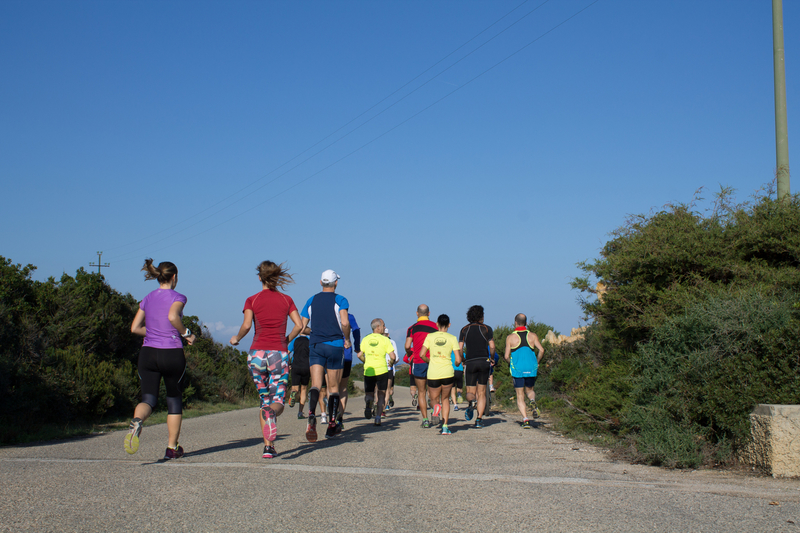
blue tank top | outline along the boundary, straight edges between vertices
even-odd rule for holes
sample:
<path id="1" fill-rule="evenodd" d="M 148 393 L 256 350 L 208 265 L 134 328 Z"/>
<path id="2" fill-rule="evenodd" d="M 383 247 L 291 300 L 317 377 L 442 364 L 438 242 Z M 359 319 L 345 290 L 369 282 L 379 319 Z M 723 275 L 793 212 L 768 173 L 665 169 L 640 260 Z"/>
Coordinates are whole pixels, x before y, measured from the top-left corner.
<path id="1" fill-rule="evenodd" d="M 538 362 L 536 354 L 530 346 L 528 342 L 526 329 L 525 335 L 520 335 L 520 332 L 513 332 L 520 338 L 520 344 L 516 347 L 511 349 L 511 359 L 510 364 L 511 376 L 515 378 L 533 377 L 537 376 Z"/>

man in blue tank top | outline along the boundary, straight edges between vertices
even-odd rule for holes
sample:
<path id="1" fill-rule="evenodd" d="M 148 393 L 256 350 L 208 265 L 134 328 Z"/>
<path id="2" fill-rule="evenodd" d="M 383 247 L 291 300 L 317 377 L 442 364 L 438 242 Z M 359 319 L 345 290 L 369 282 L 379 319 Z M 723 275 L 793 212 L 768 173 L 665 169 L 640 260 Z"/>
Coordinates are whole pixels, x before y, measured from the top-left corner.
<path id="1" fill-rule="evenodd" d="M 344 366 L 344 349 L 351 347 L 350 338 L 351 331 L 348 314 L 349 304 L 346 298 L 335 293 L 339 277 L 334 270 L 325 270 L 321 277 L 322 292 L 310 297 L 301 313 L 303 328 L 310 325 L 311 331 L 309 343 L 309 358 L 312 387 L 309 391 L 309 416 L 306 437 L 309 442 L 315 442 L 317 438 L 315 411 L 322 385 L 323 371 L 327 373 L 328 403 L 328 426 L 326 437 L 333 437 L 337 432 L 336 420 L 340 404 L 339 386 Z"/>
<path id="2" fill-rule="evenodd" d="M 510 370 L 516 392 L 517 406 L 523 417 L 522 427 L 527 429 L 531 428 L 525 403 L 525 394 L 529 399 L 533 417 L 536 418 L 541 415 L 535 401 L 535 393 L 533 389 L 538 371 L 538 365 L 544 351 L 537 335 L 527 330 L 527 316 L 521 313 L 515 316 L 515 330 L 506 338 L 505 355 L 505 360 L 510 362 Z M 538 350 L 538 354 L 533 350 L 534 346 Z"/>

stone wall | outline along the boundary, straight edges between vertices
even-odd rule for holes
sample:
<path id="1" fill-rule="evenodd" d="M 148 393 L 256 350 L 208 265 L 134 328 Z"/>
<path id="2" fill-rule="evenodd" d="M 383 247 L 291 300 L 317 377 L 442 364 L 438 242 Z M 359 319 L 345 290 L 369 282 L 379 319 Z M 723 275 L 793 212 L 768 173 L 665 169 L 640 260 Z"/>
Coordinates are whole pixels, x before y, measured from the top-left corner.
<path id="1" fill-rule="evenodd" d="M 775 477 L 800 477 L 800 405 L 787 405 L 759 404 L 750 415 L 751 427 L 751 437 L 740 458 L 744 463 L 752 465 L 766 474 Z"/>

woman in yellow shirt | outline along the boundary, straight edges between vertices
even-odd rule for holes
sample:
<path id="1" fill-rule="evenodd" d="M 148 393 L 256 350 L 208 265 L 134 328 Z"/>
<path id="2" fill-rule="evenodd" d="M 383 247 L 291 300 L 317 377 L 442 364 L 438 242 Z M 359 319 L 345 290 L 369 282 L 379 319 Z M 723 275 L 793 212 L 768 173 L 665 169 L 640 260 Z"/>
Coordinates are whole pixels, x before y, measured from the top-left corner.
<path id="1" fill-rule="evenodd" d="M 420 352 L 420 357 L 429 364 L 427 373 L 428 385 L 431 401 L 434 405 L 432 425 L 438 427 L 440 414 L 443 422 L 441 435 L 450 435 L 451 431 L 448 427 L 448 423 L 450 408 L 449 397 L 454 381 L 454 371 L 450 354 L 455 354 L 455 360 L 457 365 L 461 363 L 462 357 L 458 339 L 447 332 L 450 325 L 450 320 L 447 314 L 441 314 L 437 320 L 438 332 L 432 333 L 427 336 Z"/>

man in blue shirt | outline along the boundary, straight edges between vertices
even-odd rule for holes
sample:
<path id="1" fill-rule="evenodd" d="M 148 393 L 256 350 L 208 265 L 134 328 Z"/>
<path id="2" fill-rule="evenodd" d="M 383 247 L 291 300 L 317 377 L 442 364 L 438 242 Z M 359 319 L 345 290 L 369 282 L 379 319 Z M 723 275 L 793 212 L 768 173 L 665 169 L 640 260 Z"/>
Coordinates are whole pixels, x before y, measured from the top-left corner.
<path id="1" fill-rule="evenodd" d="M 310 325 L 311 329 L 309 355 L 312 385 L 309 394 L 309 414 L 306 437 L 309 442 L 316 442 L 317 438 L 315 414 L 324 371 L 326 371 L 328 395 L 328 426 L 325 437 L 333 437 L 337 432 L 336 420 L 340 405 L 340 394 L 339 385 L 341 381 L 344 365 L 344 349 L 352 347 L 349 339 L 351 331 L 348 314 L 349 304 L 346 298 L 335 293 L 340 278 L 334 270 L 327 270 L 322 273 L 321 280 L 322 291 L 308 299 L 301 313 L 303 327 Z"/>

